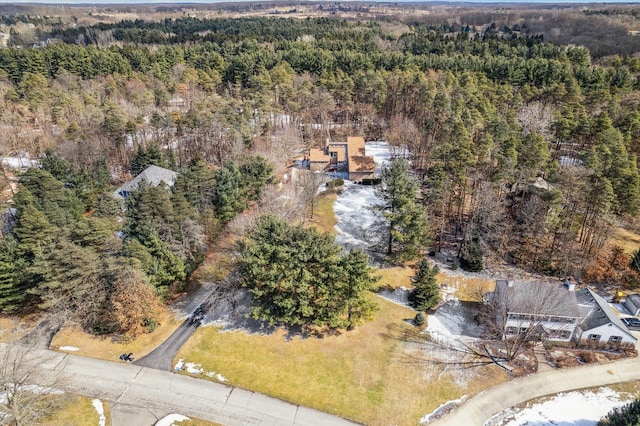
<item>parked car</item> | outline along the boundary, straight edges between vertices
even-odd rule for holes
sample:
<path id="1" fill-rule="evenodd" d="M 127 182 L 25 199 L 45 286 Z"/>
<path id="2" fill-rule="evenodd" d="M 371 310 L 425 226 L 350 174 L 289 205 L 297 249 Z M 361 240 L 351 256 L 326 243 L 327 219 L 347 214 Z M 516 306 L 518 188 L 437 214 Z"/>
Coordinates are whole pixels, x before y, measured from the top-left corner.
<path id="1" fill-rule="evenodd" d="M 640 319 L 633 317 L 629 317 L 625 318 L 621 318 L 622 321 L 628 329 L 633 330 L 640 330 Z"/>

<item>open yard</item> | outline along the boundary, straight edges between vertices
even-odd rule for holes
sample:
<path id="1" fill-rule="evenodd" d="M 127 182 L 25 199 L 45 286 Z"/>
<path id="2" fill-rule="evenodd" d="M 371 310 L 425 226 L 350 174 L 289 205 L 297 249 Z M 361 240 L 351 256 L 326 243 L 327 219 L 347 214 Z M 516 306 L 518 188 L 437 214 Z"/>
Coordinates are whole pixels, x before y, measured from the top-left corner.
<path id="1" fill-rule="evenodd" d="M 68 399 L 65 405 L 39 423 L 43 426 L 75 426 L 100 425 L 100 416 L 96 410 L 93 400 L 90 398 L 78 396 L 73 396 Z M 103 402 L 96 404 L 102 406 L 104 418 L 104 425 L 111 425 L 110 419 L 109 408 L 107 404 Z"/>
<path id="2" fill-rule="evenodd" d="M 176 330 L 183 320 L 175 318 L 173 314 L 166 312 L 162 316 L 159 326 L 151 333 L 139 336 L 134 340 L 130 342 L 117 342 L 108 337 L 102 337 L 89 334 L 85 332 L 77 326 L 65 326 L 56 335 L 51 344 L 51 349 L 69 352 L 75 354 L 113 361 L 118 360 L 119 354 L 132 352 L 136 358 L 140 358 L 154 349 Z"/>
<path id="3" fill-rule="evenodd" d="M 475 380 L 471 381 L 463 388 L 455 384 L 448 372 L 426 368 L 416 344 L 424 339 L 418 329 L 408 322 L 416 314 L 412 310 L 372 295 L 378 302 L 380 309 L 374 321 L 363 325 L 352 331 L 322 338 L 288 338 L 284 329 L 270 335 L 248 334 L 242 331 L 223 332 L 214 327 L 201 327 L 178 354 L 178 358 L 201 364 L 204 371 L 215 371 L 225 377 L 229 384 L 264 393 L 296 403 L 302 404 L 372 425 L 415 425 L 425 413 L 429 413 L 445 402 L 482 389 L 490 383 L 504 380 L 503 375 L 491 367 L 479 369 Z"/>

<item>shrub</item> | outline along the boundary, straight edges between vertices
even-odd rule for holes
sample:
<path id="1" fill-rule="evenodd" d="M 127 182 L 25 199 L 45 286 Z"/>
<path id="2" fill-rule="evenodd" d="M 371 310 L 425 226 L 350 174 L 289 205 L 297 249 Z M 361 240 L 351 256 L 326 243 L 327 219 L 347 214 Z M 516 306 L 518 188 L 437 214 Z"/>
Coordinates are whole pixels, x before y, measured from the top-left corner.
<path id="1" fill-rule="evenodd" d="M 426 320 L 424 314 L 421 312 L 419 312 L 414 318 L 414 324 L 419 327 L 425 324 Z"/>
<path id="2" fill-rule="evenodd" d="M 326 185 L 328 189 L 340 187 L 344 186 L 344 180 L 342 179 L 335 179 L 327 183 L 327 185 Z"/>

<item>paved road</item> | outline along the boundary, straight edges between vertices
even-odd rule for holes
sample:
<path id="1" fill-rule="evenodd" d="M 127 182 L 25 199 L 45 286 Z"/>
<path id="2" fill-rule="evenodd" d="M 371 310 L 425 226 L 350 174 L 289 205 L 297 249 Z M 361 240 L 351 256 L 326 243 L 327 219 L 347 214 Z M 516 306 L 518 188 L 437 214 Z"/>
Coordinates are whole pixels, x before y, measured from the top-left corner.
<path id="1" fill-rule="evenodd" d="M 134 362 L 135 365 L 169 371 L 173 368 L 173 361 L 181 347 L 185 344 L 202 322 L 208 311 L 211 307 L 210 299 L 212 295 L 212 290 L 208 287 L 203 287 L 197 291 L 202 294 L 195 294 L 191 299 L 200 301 L 189 303 L 181 309 L 190 313 L 188 318 L 161 344 L 150 353 Z"/>
<path id="2" fill-rule="evenodd" d="M 135 361 L 134 364 L 143 367 L 153 368 L 166 371 L 171 371 L 173 366 L 172 363 L 179 350 L 193 334 L 198 326 L 191 323 L 191 317 L 185 320 L 174 332 L 174 333 L 155 349 L 145 356 Z"/>
<path id="3" fill-rule="evenodd" d="M 640 358 L 631 358 L 620 361 L 604 364 L 556 370 L 531 375 L 509 381 L 484 391 L 470 399 L 455 410 L 439 420 L 429 424 L 431 426 L 457 425 L 474 426 L 482 426 L 492 416 L 508 408 L 529 400 L 546 395 L 577 389 L 602 386 L 629 381 L 640 380 Z"/>
<path id="4" fill-rule="evenodd" d="M 148 426 L 155 423 L 155 419 L 170 413 L 178 413 L 227 425 L 320 426 L 340 426 L 357 424 L 345 419 L 302 406 L 296 405 L 257 393 L 204 380 L 159 370 L 122 363 L 100 360 L 46 350 L 31 348 L 28 355 L 34 362 L 37 373 L 44 376 L 56 371 L 60 378 L 55 386 L 69 392 L 109 401 L 112 405 L 120 407 L 119 414 L 123 417 L 114 418 L 114 426 L 124 425 L 129 426 Z M 137 416 L 127 418 L 127 409 L 131 414 L 143 411 L 148 414 L 145 420 Z M 0 343 L 0 355 L 8 346 Z"/>

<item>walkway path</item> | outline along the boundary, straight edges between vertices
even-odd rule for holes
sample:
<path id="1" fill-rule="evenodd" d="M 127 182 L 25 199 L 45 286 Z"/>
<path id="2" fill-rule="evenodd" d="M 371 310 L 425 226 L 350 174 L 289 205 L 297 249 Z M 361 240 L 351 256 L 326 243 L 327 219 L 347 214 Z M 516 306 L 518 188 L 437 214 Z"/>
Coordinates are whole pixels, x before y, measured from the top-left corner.
<path id="1" fill-rule="evenodd" d="M 173 412 L 226 425 L 339 426 L 353 426 L 355 423 L 339 417 L 257 393 L 179 374 L 122 363 L 100 360 L 46 350 L 29 348 L 28 355 L 38 374 L 50 376 L 54 372 L 60 376 L 54 385 L 72 393 L 103 399 L 121 408 L 120 413 L 124 416 L 121 421 L 114 417 L 114 426 L 151 426 L 156 418 Z M 143 411 L 149 414 L 142 419 L 138 417 L 131 418 L 124 415 L 128 405 L 130 413 Z M 8 347 L 5 343 L 0 345 L 0 360 Z"/>
<path id="2" fill-rule="evenodd" d="M 492 416 L 508 408 L 529 400 L 546 395 L 577 389 L 602 386 L 629 381 L 640 380 L 640 358 L 631 358 L 620 361 L 604 364 L 549 371 L 539 373 L 506 382 L 482 392 L 467 401 L 451 413 L 428 425 L 433 426 L 451 425 L 482 426 Z"/>

